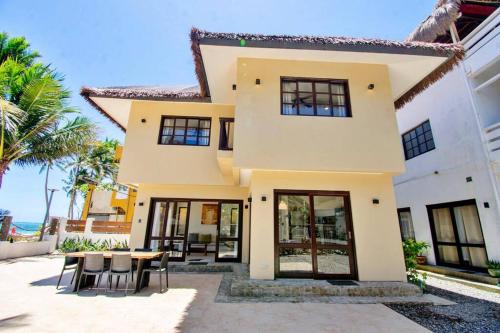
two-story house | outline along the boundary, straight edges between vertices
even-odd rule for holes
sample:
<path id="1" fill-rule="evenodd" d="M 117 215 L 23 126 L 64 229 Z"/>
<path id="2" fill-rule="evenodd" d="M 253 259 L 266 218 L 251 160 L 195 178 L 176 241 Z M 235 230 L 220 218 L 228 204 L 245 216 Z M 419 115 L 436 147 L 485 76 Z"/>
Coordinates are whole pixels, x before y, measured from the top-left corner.
<path id="1" fill-rule="evenodd" d="M 193 253 L 203 251 L 202 256 L 218 261 L 241 261 L 249 264 L 251 278 L 300 277 L 352 279 L 367 281 L 406 281 L 405 271 L 392 177 L 405 170 L 394 104 L 407 102 L 453 67 L 463 55 L 462 47 L 455 45 L 402 42 L 352 38 L 214 33 L 193 29 L 191 33 L 192 48 L 199 86 L 171 89 L 156 87 L 82 88 L 82 96 L 127 133 L 118 178 L 120 183 L 133 184 L 138 190 L 130 243 L 132 247 L 145 247 L 171 251 L 173 260 L 189 260 Z"/>
<path id="2" fill-rule="evenodd" d="M 459 43 L 464 46 L 465 54 L 463 61 L 437 83 L 397 111 L 397 118 L 405 153 L 407 172 L 394 178 L 401 227 L 404 239 L 408 237 L 429 243 L 428 261 L 432 264 L 454 267 L 469 270 L 485 270 L 488 260 L 500 260 L 500 52 L 500 1 L 478 1 L 440 0 L 430 16 L 409 36 L 408 41 Z"/>

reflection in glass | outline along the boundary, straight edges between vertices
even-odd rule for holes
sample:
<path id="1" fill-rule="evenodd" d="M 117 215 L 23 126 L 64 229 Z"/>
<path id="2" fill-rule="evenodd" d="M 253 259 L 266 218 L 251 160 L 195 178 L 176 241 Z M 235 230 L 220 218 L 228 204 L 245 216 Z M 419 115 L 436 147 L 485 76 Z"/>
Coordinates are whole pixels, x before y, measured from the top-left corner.
<path id="1" fill-rule="evenodd" d="M 282 243 L 310 243 L 311 236 L 310 223 L 310 214 L 309 197 L 307 196 L 293 195 L 278 195 L 278 204 L 279 242 Z"/>
<path id="2" fill-rule="evenodd" d="M 444 262 L 454 264 L 459 264 L 459 259 L 457 249 L 458 248 L 454 246 L 450 246 L 438 245 L 438 250 L 440 259 Z"/>
<path id="3" fill-rule="evenodd" d="M 348 251 L 343 249 L 318 249 L 317 253 L 318 273 L 331 274 L 350 274 L 351 272 L 349 262 L 349 258 Z"/>
<path id="4" fill-rule="evenodd" d="M 279 255 L 279 268 L 280 272 L 303 272 L 312 273 L 312 260 L 311 249 L 299 248 L 280 248 Z"/>
<path id="5" fill-rule="evenodd" d="M 239 204 L 235 203 L 221 203 L 220 229 L 220 237 L 231 237 L 238 238 L 239 216 Z"/>
<path id="6" fill-rule="evenodd" d="M 463 259 L 466 266 L 481 267 L 487 267 L 487 259 L 486 252 L 484 248 L 476 247 L 461 247 Z"/>
<path id="7" fill-rule="evenodd" d="M 165 219 L 166 209 L 166 203 L 164 202 L 156 202 L 155 204 L 153 222 L 151 237 L 161 237 L 162 232 Z"/>
<path id="8" fill-rule="evenodd" d="M 451 217 L 450 210 L 447 208 L 440 208 L 438 209 L 433 209 L 432 211 L 437 240 L 437 241 L 442 242 L 455 242 L 455 237 Z"/>
<path id="9" fill-rule="evenodd" d="M 174 258 L 178 258 L 182 257 L 183 252 L 184 242 L 183 240 L 165 240 L 164 245 L 165 246 L 164 251 L 169 251 L 170 253 L 170 257 Z"/>
<path id="10" fill-rule="evenodd" d="M 167 237 L 180 237 L 184 236 L 186 226 L 187 216 L 187 212 L 188 202 L 169 202 L 167 221 L 166 231 L 165 233 Z"/>
<path id="11" fill-rule="evenodd" d="M 483 236 L 481 228 L 478 214 L 475 205 L 466 205 L 468 206 L 453 207 L 456 222 L 457 224 L 458 237 L 461 243 L 476 244 L 483 244 L 484 242 Z"/>
<path id="12" fill-rule="evenodd" d="M 238 241 L 220 241 L 219 243 L 219 247 L 218 258 L 221 259 L 237 258 L 238 256 Z"/>
<path id="13" fill-rule="evenodd" d="M 343 197 L 339 196 L 314 196 L 314 210 L 316 233 L 316 240 L 317 244 L 335 244 L 348 245 L 348 239 L 346 221 L 344 203 Z"/>

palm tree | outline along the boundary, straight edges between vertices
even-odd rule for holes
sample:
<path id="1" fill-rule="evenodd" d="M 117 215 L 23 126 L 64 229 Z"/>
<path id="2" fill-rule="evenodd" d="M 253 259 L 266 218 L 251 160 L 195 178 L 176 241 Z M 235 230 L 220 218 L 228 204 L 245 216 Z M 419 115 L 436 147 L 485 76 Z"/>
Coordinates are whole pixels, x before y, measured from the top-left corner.
<path id="1" fill-rule="evenodd" d="M 70 197 L 70 201 L 68 209 L 68 218 L 73 219 L 73 210 L 76 200 L 77 192 L 86 192 L 83 190 L 89 182 L 96 184 L 101 188 L 112 187 L 115 182 L 118 169 L 118 165 L 115 160 L 115 151 L 119 141 L 115 140 L 105 139 L 105 140 L 86 147 L 85 149 L 71 158 L 65 166 L 66 169 L 70 169 L 69 177 L 65 182 L 67 185 L 65 189 Z"/>
<path id="2" fill-rule="evenodd" d="M 10 58 L 27 67 L 32 66 L 35 60 L 41 55 L 37 52 L 29 49 L 30 45 L 28 41 L 23 37 L 19 37 L 9 38 L 7 33 L 0 32 L 0 63 L 4 62 Z"/>

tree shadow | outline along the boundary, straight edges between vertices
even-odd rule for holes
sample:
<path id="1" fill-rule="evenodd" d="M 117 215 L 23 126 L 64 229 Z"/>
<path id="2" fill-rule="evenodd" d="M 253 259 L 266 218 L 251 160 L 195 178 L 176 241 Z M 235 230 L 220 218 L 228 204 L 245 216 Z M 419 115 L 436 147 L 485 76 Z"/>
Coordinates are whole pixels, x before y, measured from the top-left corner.
<path id="1" fill-rule="evenodd" d="M 17 315 L 0 319 L 0 330 L 17 328 L 22 327 L 28 326 L 30 324 L 26 321 L 30 316 L 29 314 L 25 313 L 23 314 Z"/>

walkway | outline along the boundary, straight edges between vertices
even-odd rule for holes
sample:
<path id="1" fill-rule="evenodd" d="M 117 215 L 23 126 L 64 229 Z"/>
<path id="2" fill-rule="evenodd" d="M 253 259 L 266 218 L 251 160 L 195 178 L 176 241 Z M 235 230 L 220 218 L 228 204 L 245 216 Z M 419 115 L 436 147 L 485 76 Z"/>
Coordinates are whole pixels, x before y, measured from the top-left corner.
<path id="1" fill-rule="evenodd" d="M 105 295 L 102 290 L 98 296 L 94 296 L 93 292 L 85 291 L 78 296 L 67 289 L 55 290 L 55 286 L 62 263 L 62 257 L 33 257 L 7 261 L 0 261 L 0 294 L 2 305 L 0 309 L 0 330 L 50 332 L 111 332 L 141 332 L 145 331 L 168 332 L 300 332 L 429 332 L 419 325 L 381 304 L 270 303 L 215 303 L 217 291 L 222 278 L 222 274 L 171 274 L 169 291 L 163 294 L 157 294 L 157 280 L 153 279 L 151 286 L 138 295 L 123 297 L 123 293 L 115 292 Z M 62 281 L 66 286 L 69 282 L 72 274 L 67 273 Z"/>

